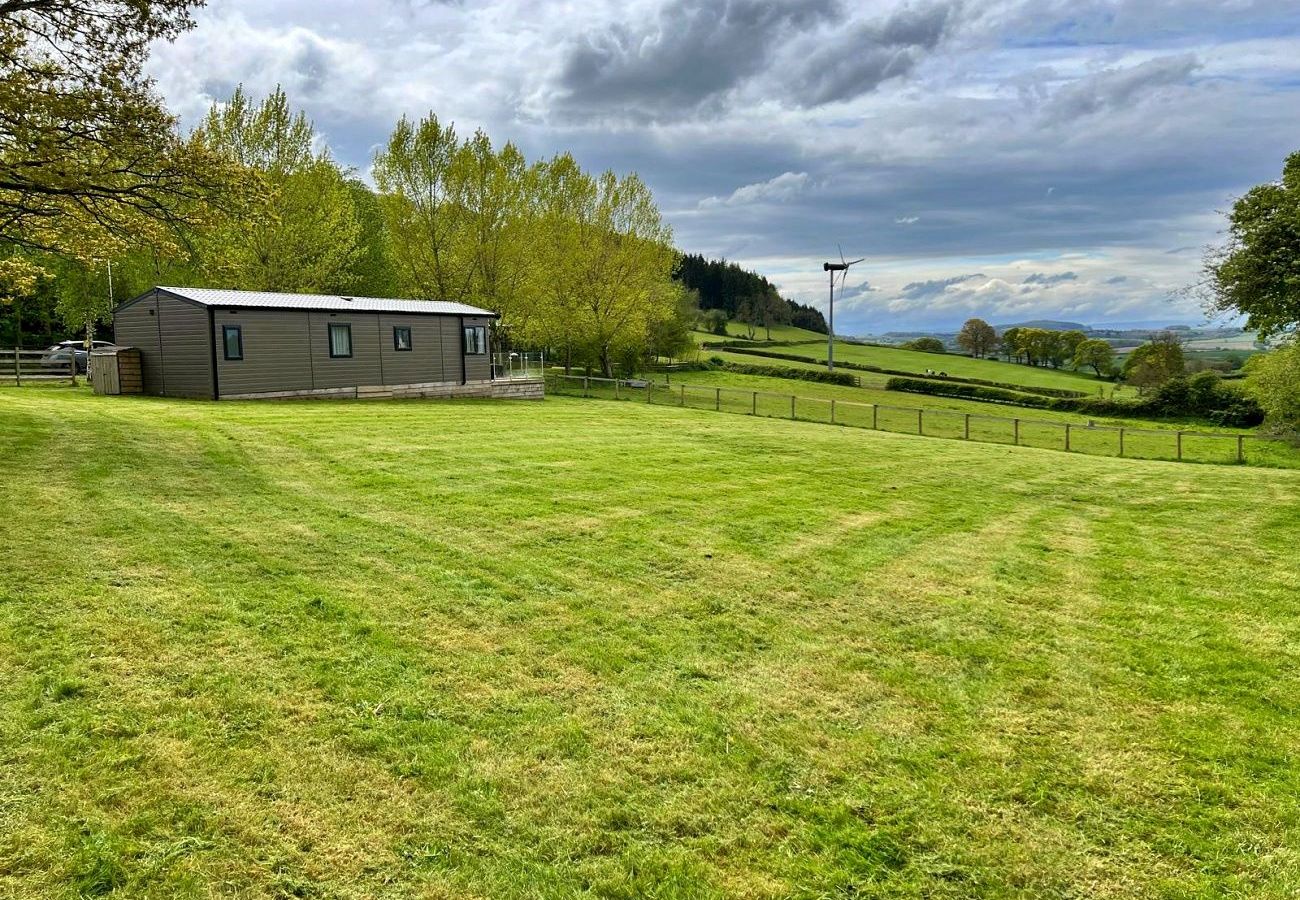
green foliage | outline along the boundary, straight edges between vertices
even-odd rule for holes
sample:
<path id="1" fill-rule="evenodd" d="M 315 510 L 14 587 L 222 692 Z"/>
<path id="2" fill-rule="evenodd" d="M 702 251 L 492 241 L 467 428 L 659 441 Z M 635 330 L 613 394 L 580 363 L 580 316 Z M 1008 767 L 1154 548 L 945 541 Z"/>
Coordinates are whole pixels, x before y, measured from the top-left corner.
<path id="1" fill-rule="evenodd" d="M 755 310 L 756 323 L 766 327 L 777 324 L 790 324 L 816 333 L 827 334 L 828 327 L 823 314 L 814 307 L 782 299 L 774 286 L 764 277 L 725 260 L 710 260 L 699 254 L 682 254 L 674 276 L 684 284 L 699 293 L 702 310 L 721 310 L 726 318 L 744 322 L 741 312 L 741 305 L 747 303 Z"/>
<path id="2" fill-rule="evenodd" d="M 1300 343 L 1293 342 L 1267 353 L 1254 355 L 1248 359 L 1245 365 L 1246 373 L 1245 388 L 1249 395 L 1256 400 L 1265 412 L 1269 424 L 1277 428 L 1292 431 L 1300 430 Z"/>
<path id="3" fill-rule="evenodd" d="M 1180 338 L 1172 332 L 1164 332 L 1147 343 L 1136 348 L 1127 355 L 1123 367 L 1123 375 L 1126 382 L 1137 387 L 1143 393 L 1185 373 L 1185 359 Z"/>
<path id="4" fill-rule="evenodd" d="M 676 316 L 682 291 L 671 279 L 676 260 L 670 228 L 665 224 L 646 185 L 636 175 L 588 174 L 567 153 L 529 167 L 516 148 L 508 144 L 497 152 L 481 131 L 466 142 L 432 113 L 415 124 L 403 117 L 375 162 L 374 174 L 402 290 L 413 295 L 480 304 L 501 314 L 500 326 L 516 341 L 554 348 L 566 367 L 596 364 L 605 375 L 613 375 L 617 362 L 646 357 L 652 329 Z"/>
<path id="5" fill-rule="evenodd" d="M 725 371 L 741 374 L 780 378 L 849 386 L 856 386 L 860 379 L 848 372 L 830 371 L 821 371 L 780 366 L 748 365 L 725 361 L 718 357 L 712 357 L 710 361 L 717 367 Z"/>
<path id="6" fill-rule="evenodd" d="M 945 353 L 945 348 L 943 342 L 937 338 L 931 337 L 922 337 L 907 342 L 901 345 L 903 349 L 932 353 Z"/>
<path id="7" fill-rule="evenodd" d="M 258 290 L 316 293 L 349 290 L 361 231 L 354 199 L 354 189 L 326 151 L 314 149 L 314 129 L 303 113 L 290 110 L 286 94 L 280 87 L 256 106 L 239 86 L 228 102 L 214 106 L 194 136 L 209 150 L 227 160 L 264 186 L 266 192 L 223 214 L 198 234 L 199 260 L 206 282 L 213 286 Z"/>
<path id="8" fill-rule="evenodd" d="M 1263 420 L 1262 410 L 1254 401 L 1221 384 L 1214 372 L 1196 376 L 1195 384 L 1181 376 L 1166 381 L 1151 394 L 1138 400 L 1119 400 L 1100 397 L 1044 397 L 996 387 L 900 377 L 890 378 L 886 383 L 887 390 L 955 397 L 1034 408 L 1103 416 L 1161 418 L 1194 417 L 1215 425 L 1230 427 L 1253 427 Z"/>
<path id="9" fill-rule="evenodd" d="M 239 189 L 239 179 L 198 143 L 180 138 L 174 119 L 162 105 L 144 69 L 151 43 L 170 40 L 191 27 L 193 0 L 40 0 L 0 3 L 0 208 L 4 209 L 0 243 L 75 257 L 85 262 L 144 245 L 176 253 L 183 239 L 179 232 L 201 220 L 206 202 Z"/>
<path id="10" fill-rule="evenodd" d="M 984 320 L 977 318 L 971 318 L 965 322 L 957 336 L 956 341 L 961 348 L 977 358 L 982 358 L 995 351 L 998 345 L 998 336 L 994 328 Z"/>
<path id="11" fill-rule="evenodd" d="M 1114 350 L 1110 343 L 1102 339 L 1086 339 L 1079 342 L 1075 349 L 1072 366 L 1077 369 L 1086 367 L 1092 368 L 1098 377 L 1110 374 L 1114 369 L 1115 365 L 1114 361 L 1115 357 Z"/>
<path id="12" fill-rule="evenodd" d="M 1229 217 L 1228 240 L 1224 246 L 1210 253 L 1206 261 L 1209 305 L 1216 311 L 1241 313 L 1247 317 L 1246 328 L 1258 332 L 1261 338 L 1294 331 L 1300 326 L 1300 151 L 1286 158 L 1280 180 L 1254 187 L 1235 202 Z"/>

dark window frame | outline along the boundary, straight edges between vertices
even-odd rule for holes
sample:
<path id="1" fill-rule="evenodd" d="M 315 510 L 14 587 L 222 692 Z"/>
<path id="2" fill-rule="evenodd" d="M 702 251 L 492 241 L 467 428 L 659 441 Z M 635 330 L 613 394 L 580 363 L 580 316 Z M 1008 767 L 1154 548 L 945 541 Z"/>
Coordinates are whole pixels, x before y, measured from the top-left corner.
<path id="1" fill-rule="evenodd" d="M 327 325 L 327 348 L 330 359 L 348 359 L 353 358 L 353 351 L 354 349 L 352 337 L 351 323 L 328 322 Z M 346 329 L 347 335 L 347 342 L 348 352 L 345 354 L 335 353 L 333 334 L 335 328 L 342 329 Z"/>
<path id="2" fill-rule="evenodd" d="M 242 361 L 244 358 L 244 349 L 242 339 L 242 325 L 223 324 L 223 356 L 225 361 Z M 238 355 L 234 356 L 230 355 L 230 349 L 229 338 L 231 330 L 235 333 L 236 341 L 238 348 Z"/>
<path id="3" fill-rule="evenodd" d="M 393 346 L 395 352 L 408 352 L 413 350 L 413 337 L 411 325 L 393 326 Z M 406 342 L 406 346 L 401 346 L 398 336 L 399 332 L 405 332 Z"/>
<path id="4" fill-rule="evenodd" d="M 487 355 L 487 327 L 484 325 L 464 325 L 462 338 L 463 346 L 463 351 L 465 355 Z M 481 332 L 482 336 L 481 345 L 482 349 L 476 350 L 472 350 L 469 335 L 471 331 Z M 473 342 L 477 345 L 479 342 L 476 340 Z"/>

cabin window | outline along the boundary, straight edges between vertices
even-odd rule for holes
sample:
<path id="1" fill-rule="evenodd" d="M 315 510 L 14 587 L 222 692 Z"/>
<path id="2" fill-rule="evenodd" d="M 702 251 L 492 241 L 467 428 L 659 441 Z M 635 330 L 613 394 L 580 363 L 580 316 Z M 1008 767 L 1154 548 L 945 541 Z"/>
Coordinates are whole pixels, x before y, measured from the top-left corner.
<path id="1" fill-rule="evenodd" d="M 352 358 L 352 336 L 350 324 L 328 323 L 329 353 L 330 358 Z"/>
<path id="2" fill-rule="evenodd" d="M 486 326 L 465 326 L 464 333 L 465 354 L 470 355 L 481 355 L 487 353 Z"/>
<path id="3" fill-rule="evenodd" d="M 410 326 L 395 326 L 393 329 L 393 343 L 395 351 L 408 351 L 412 350 L 412 334 Z"/>
<path id="4" fill-rule="evenodd" d="M 242 335 L 241 325 L 223 325 L 223 337 L 224 359 L 229 360 L 243 360 Z"/>

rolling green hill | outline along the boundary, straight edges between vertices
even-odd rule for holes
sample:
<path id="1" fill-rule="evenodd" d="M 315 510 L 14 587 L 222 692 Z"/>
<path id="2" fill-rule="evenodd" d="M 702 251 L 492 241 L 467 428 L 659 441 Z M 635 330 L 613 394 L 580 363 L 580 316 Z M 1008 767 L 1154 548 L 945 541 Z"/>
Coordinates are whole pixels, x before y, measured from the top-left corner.
<path id="1" fill-rule="evenodd" d="M 0 896 L 17 898 L 271 896 L 362 897 L 1287 896 L 1297 883 L 1300 800 L 1296 572 L 1300 475 L 1293 472 L 1116 460 L 632 404 L 588 401 L 212 403 L 99 397 L 65 388 L 0 388 Z"/>

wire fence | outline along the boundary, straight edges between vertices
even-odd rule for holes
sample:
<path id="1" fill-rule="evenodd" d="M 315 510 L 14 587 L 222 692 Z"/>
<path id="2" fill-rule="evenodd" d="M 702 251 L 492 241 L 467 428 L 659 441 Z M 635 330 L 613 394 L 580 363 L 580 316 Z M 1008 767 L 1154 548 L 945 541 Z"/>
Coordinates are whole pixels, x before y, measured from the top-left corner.
<path id="1" fill-rule="evenodd" d="M 547 372 L 545 377 L 547 393 L 692 408 L 944 438 L 1033 447 L 1106 456 L 1190 462 L 1300 467 L 1300 455 L 1282 442 L 1245 434 L 1166 429 L 1155 429 L 968 413 L 948 409 L 895 406 L 726 387 L 655 383 L 649 380 L 600 378 Z"/>

